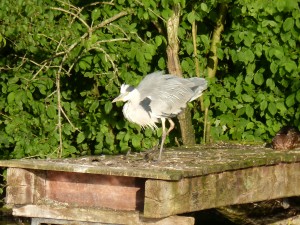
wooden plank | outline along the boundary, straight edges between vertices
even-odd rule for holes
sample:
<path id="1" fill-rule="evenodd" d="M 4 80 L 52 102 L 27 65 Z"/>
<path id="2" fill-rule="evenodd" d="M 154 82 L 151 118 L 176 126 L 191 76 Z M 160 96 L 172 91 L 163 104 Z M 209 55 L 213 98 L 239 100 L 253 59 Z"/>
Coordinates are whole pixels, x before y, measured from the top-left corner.
<path id="1" fill-rule="evenodd" d="M 47 171 L 39 170 L 32 170 L 32 171 L 34 174 L 34 182 L 33 197 L 33 201 L 34 203 L 38 203 L 41 199 L 45 199 L 46 197 L 46 187 Z"/>
<path id="2" fill-rule="evenodd" d="M 33 203 L 33 192 L 34 174 L 30 171 L 25 169 L 17 168 L 9 168 L 7 172 L 7 185 L 8 185 L 6 189 L 6 203 L 9 204 L 29 204 Z"/>
<path id="3" fill-rule="evenodd" d="M 31 170 L 19 168 L 8 168 L 7 175 L 7 183 L 6 204 L 31 204 L 45 197 L 45 171 Z"/>
<path id="4" fill-rule="evenodd" d="M 95 156 L 72 159 L 44 160 L 31 159 L 21 160 L 14 160 L 0 161 L 0 166 L 5 167 L 13 167 L 40 170 L 47 170 L 71 172 L 97 174 L 120 176 L 137 177 L 168 180 L 179 180 L 184 177 L 190 177 L 199 176 L 233 170 L 243 169 L 251 167 L 266 166 L 282 163 L 287 163 L 300 162 L 300 157 L 299 150 L 281 151 L 274 151 L 273 149 L 267 148 L 261 145 L 236 145 L 229 144 L 225 145 L 203 145 L 191 147 L 186 149 L 182 148 L 166 149 L 164 152 L 163 160 L 159 162 L 150 159 L 156 158 L 151 156 L 149 161 L 148 152 L 132 154 L 127 157 L 123 155 L 113 156 Z"/>
<path id="5" fill-rule="evenodd" d="M 8 186 L 6 189 L 6 203 L 9 204 L 29 204 L 33 203 L 33 201 L 32 188 L 29 186 L 22 186 L 16 187 Z"/>
<path id="6" fill-rule="evenodd" d="M 89 207 L 103 207 L 118 210 L 143 210 L 145 180 L 140 178 L 128 177 L 111 176 L 95 174 L 73 173 L 67 172 L 49 171 L 29 170 L 18 168 L 8 168 L 8 183 L 6 201 L 7 204 L 38 204 L 46 202 L 58 202 L 74 206 Z"/>
<path id="7" fill-rule="evenodd" d="M 96 222 L 114 224 L 143 225 L 194 225 L 194 218 L 190 217 L 178 216 L 173 216 L 161 219 L 148 219 L 144 218 L 139 212 L 135 211 L 119 211 L 109 210 L 90 208 L 84 208 L 68 207 L 56 205 L 25 205 L 27 206 L 13 207 L 13 215 L 17 216 L 26 217 L 38 218 L 45 219 L 50 218 L 55 218 L 55 220 L 76 221 L 84 221 L 88 224 L 90 222 Z"/>
<path id="8" fill-rule="evenodd" d="M 46 225 L 44 224 L 51 225 L 60 225 L 58 224 L 65 225 L 107 225 L 107 222 L 106 224 L 97 222 L 97 223 L 92 222 L 88 222 L 69 220 L 60 220 L 56 219 L 38 218 L 32 218 L 31 221 L 31 225 Z"/>
<path id="9" fill-rule="evenodd" d="M 152 218 L 160 218 L 183 213 L 224 206 L 238 204 L 267 200 L 300 195 L 300 163 L 294 163 L 292 164 L 280 164 L 272 166 L 250 168 L 246 169 L 206 175 L 201 177 L 185 178 L 179 181 L 146 180 L 145 193 L 144 216 Z"/>
<path id="10" fill-rule="evenodd" d="M 92 207 L 101 207 L 119 210 L 143 210 L 144 190 L 145 180 L 140 178 L 128 177 L 111 176 L 95 174 L 73 173 L 67 172 L 47 171 L 46 192 L 46 199 L 62 203 L 66 203 L 71 206 Z"/>
<path id="11" fill-rule="evenodd" d="M 20 168 L 9 168 L 7 171 L 7 185 L 12 186 L 32 186 L 32 185 L 34 181 L 34 175 L 31 170 L 24 169 Z"/>

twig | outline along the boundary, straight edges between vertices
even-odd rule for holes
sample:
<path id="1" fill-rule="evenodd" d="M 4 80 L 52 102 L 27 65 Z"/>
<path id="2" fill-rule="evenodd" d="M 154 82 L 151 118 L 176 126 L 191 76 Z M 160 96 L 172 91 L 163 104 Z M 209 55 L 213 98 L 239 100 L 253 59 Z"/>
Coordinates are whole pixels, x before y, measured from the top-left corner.
<path id="1" fill-rule="evenodd" d="M 129 41 L 129 38 L 127 34 L 124 30 L 125 29 L 123 29 L 119 26 L 111 23 L 110 26 L 116 27 L 117 29 L 121 31 L 124 35 L 125 36 L 126 36 Z"/>
<path id="2" fill-rule="evenodd" d="M 85 25 L 88 29 L 90 32 L 91 27 L 81 18 L 77 15 L 72 12 L 69 11 L 61 8 L 55 7 L 49 7 L 52 9 L 60 11 L 73 15 L 75 17 Z"/>
<path id="3" fill-rule="evenodd" d="M 113 39 L 105 40 L 98 41 L 94 44 L 107 43 L 112 42 L 123 41 L 127 41 L 130 39 L 126 38 L 117 38 Z"/>
<path id="4" fill-rule="evenodd" d="M 200 77 L 199 63 L 197 51 L 197 27 L 195 19 L 192 24 L 192 35 L 193 41 L 194 53 L 195 69 L 197 77 Z"/>
<path id="5" fill-rule="evenodd" d="M 80 131 L 77 127 L 73 125 L 73 124 L 68 117 L 64 111 L 62 107 L 60 109 L 64 116 L 72 127 L 73 127 L 73 129 Z"/>
<path id="6" fill-rule="evenodd" d="M 129 12 L 125 11 L 121 11 L 121 12 L 115 15 L 114 16 L 107 19 L 103 21 L 99 24 L 95 26 L 92 28 L 92 32 L 107 25 L 108 24 L 124 16 L 129 14 Z"/>
<path id="7" fill-rule="evenodd" d="M 116 72 L 118 71 L 117 67 L 114 63 L 112 58 L 110 56 L 105 50 L 100 47 L 93 47 L 89 50 L 95 49 L 93 50 L 97 50 L 105 54 L 105 55 L 110 62 L 113 67 L 114 71 Z"/>
<path id="8" fill-rule="evenodd" d="M 60 76 L 61 70 L 60 68 L 57 72 L 56 76 L 56 80 L 57 96 L 57 101 L 58 119 L 58 125 L 57 123 L 59 134 L 59 147 L 57 157 L 60 158 L 62 157 L 63 146 L 62 135 L 62 131 L 61 114 L 61 100 L 60 83 Z M 61 67 L 63 62 L 62 60 Z"/>
<path id="9" fill-rule="evenodd" d="M 204 123 L 203 138 L 203 143 L 207 143 L 208 140 L 207 140 L 208 124 L 208 107 L 205 108 L 204 119 Z"/>
<path id="10" fill-rule="evenodd" d="M 156 16 L 161 19 L 165 24 L 167 21 L 157 13 L 155 12 L 150 8 L 144 8 L 147 10 L 151 12 Z M 141 5 L 145 7 L 143 3 L 137 0 L 134 1 Z"/>

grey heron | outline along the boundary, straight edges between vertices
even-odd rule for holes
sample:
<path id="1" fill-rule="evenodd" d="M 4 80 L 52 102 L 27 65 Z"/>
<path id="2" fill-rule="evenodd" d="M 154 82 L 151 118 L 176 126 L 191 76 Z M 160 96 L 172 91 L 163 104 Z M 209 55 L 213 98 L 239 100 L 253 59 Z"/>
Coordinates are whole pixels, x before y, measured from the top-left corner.
<path id="1" fill-rule="evenodd" d="M 163 70 L 146 75 L 136 88 L 127 84 L 121 84 L 120 95 L 113 100 L 112 102 L 120 101 L 127 102 L 123 107 L 123 113 L 126 119 L 141 126 L 142 128 L 149 127 L 154 130 L 158 128 L 156 123 L 162 122 L 162 136 L 158 161 L 161 159 L 164 143 L 167 136 L 173 129 L 175 125 L 171 118 L 175 117 L 186 107 L 187 103 L 192 101 L 201 96 L 203 91 L 207 88 L 207 81 L 203 78 L 191 77 L 193 78 L 183 78 L 169 74 L 164 74 Z M 165 123 L 168 119 L 170 126 L 167 131 Z"/>

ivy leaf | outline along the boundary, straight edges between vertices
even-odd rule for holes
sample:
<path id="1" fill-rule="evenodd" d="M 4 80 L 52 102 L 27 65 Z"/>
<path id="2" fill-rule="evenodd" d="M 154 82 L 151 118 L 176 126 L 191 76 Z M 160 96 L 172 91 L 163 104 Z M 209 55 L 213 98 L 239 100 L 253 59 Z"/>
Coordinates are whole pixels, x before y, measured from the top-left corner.
<path id="1" fill-rule="evenodd" d="M 96 112 L 94 111 L 98 108 L 99 104 L 99 101 L 95 100 L 97 101 L 93 101 L 93 102 L 89 109 L 89 112 Z"/>
<path id="2" fill-rule="evenodd" d="M 136 135 L 132 137 L 132 144 L 134 148 L 140 148 L 141 146 L 141 137 L 138 135 Z"/>
<path id="3" fill-rule="evenodd" d="M 264 111 L 268 106 L 268 102 L 265 100 L 264 100 L 260 103 L 260 107 L 261 111 Z"/>
<path id="4" fill-rule="evenodd" d="M 189 13 L 187 17 L 188 21 L 192 24 L 195 20 L 196 18 L 195 14 L 195 11 L 193 11 Z"/>
<path id="5" fill-rule="evenodd" d="M 276 108 L 282 112 L 280 113 L 286 113 L 286 109 L 287 110 L 283 102 L 277 102 L 276 104 Z"/>
<path id="6" fill-rule="evenodd" d="M 300 90 L 298 90 L 296 94 L 296 99 L 299 103 L 300 101 Z"/>
<path id="7" fill-rule="evenodd" d="M 255 99 L 251 96 L 246 94 L 244 94 L 243 93 L 242 98 L 245 102 L 253 102 L 254 100 Z"/>
<path id="8" fill-rule="evenodd" d="M 14 92 L 10 92 L 7 97 L 8 104 L 10 104 L 10 105 L 14 103 L 15 95 L 15 93 Z"/>
<path id="9" fill-rule="evenodd" d="M 254 110 L 252 106 L 251 105 L 247 105 L 246 108 L 246 115 L 250 118 L 252 118 L 254 114 Z"/>
<path id="10" fill-rule="evenodd" d="M 52 119 L 55 118 L 56 114 L 56 107 L 55 109 L 54 105 L 49 105 L 46 111 L 48 117 Z"/>
<path id="11" fill-rule="evenodd" d="M 264 79 L 263 74 L 259 73 L 256 73 L 254 76 L 254 83 L 258 85 L 262 85 L 264 83 Z"/>
<path id="12" fill-rule="evenodd" d="M 283 29 L 284 31 L 288 31 L 292 29 L 294 25 L 294 19 L 290 17 L 286 19 L 283 24 Z"/>
<path id="13" fill-rule="evenodd" d="M 206 4 L 202 2 L 200 5 L 201 9 L 205 12 L 208 12 L 208 8 L 207 4 Z"/>
<path id="14" fill-rule="evenodd" d="M 274 79 L 268 78 L 266 82 L 266 85 L 272 90 L 276 89 L 275 88 L 275 82 L 272 80 Z"/>
<path id="15" fill-rule="evenodd" d="M 272 115 L 274 116 L 277 112 L 277 108 L 275 103 L 274 102 L 270 102 L 268 106 L 268 110 L 271 114 Z"/>
<path id="16" fill-rule="evenodd" d="M 278 66 L 276 62 L 274 61 L 272 61 L 270 65 L 270 69 L 273 74 L 275 74 L 277 72 L 278 68 Z"/>
<path id="17" fill-rule="evenodd" d="M 285 100 L 287 106 L 290 107 L 294 105 L 295 103 L 295 94 L 294 93 L 290 95 L 286 98 L 286 102 Z"/>
<path id="18" fill-rule="evenodd" d="M 276 1 L 275 4 L 276 2 L 276 6 L 279 12 L 283 11 L 286 5 L 286 2 L 284 1 Z"/>
<path id="19" fill-rule="evenodd" d="M 243 52 L 241 56 L 240 54 L 240 58 L 242 58 L 240 60 L 245 62 L 246 63 L 253 62 L 255 57 L 255 56 L 251 50 L 249 49 L 247 49 L 244 53 Z"/>
<path id="20" fill-rule="evenodd" d="M 80 132 L 77 136 L 76 143 L 77 141 L 77 145 L 78 144 L 82 143 L 85 139 L 85 136 L 83 132 Z"/>
<path id="21" fill-rule="evenodd" d="M 107 102 L 106 102 L 104 107 L 106 114 L 109 114 L 111 111 L 112 107 L 112 103 L 109 101 Z"/>
<path id="22" fill-rule="evenodd" d="M 297 64 L 293 61 L 289 61 L 284 63 L 286 71 L 290 73 L 292 70 L 297 70 Z"/>
<path id="23" fill-rule="evenodd" d="M 262 50 L 263 48 L 261 43 L 257 43 L 256 45 L 255 43 L 255 54 L 260 57 L 262 54 Z"/>
<path id="24" fill-rule="evenodd" d="M 158 61 L 158 67 L 162 70 L 164 70 L 166 66 L 165 60 L 164 57 L 161 57 Z"/>
<path id="25" fill-rule="evenodd" d="M 93 21 L 97 20 L 100 16 L 100 10 L 97 8 L 93 10 L 92 13 L 92 19 Z"/>
<path id="26" fill-rule="evenodd" d="M 155 39 L 156 45 L 159 46 L 162 44 L 162 40 L 161 36 L 156 36 Z"/>

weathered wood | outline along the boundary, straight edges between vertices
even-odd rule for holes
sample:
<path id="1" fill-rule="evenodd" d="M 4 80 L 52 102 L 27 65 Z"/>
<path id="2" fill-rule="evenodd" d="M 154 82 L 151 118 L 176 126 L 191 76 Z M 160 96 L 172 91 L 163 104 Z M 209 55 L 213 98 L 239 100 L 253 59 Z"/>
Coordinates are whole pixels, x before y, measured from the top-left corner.
<path id="1" fill-rule="evenodd" d="M 300 163 L 292 164 L 280 164 L 272 166 L 250 168 L 241 170 L 222 172 L 224 173 L 211 174 L 199 177 L 189 178 L 185 178 L 179 181 L 146 180 L 145 197 L 144 213 L 145 217 L 151 217 L 159 218 L 182 213 L 202 210 L 204 209 L 215 208 L 228 205 L 240 204 L 292 196 L 300 195 Z"/>
<path id="2" fill-rule="evenodd" d="M 144 190 L 145 180 L 140 178 L 111 176 L 106 175 L 77 173 L 52 171 L 27 170 L 19 168 L 8 168 L 8 178 L 7 196 L 6 203 L 15 205 L 18 204 L 39 204 L 47 202 L 57 202 L 74 206 L 91 207 L 97 207 L 108 208 L 118 210 L 143 210 Z"/>
<path id="3" fill-rule="evenodd" d="M 6 203 L 9 204 L 29 204 L 33 203 L 33 192 L 34 174 L 30 171 L 24 169 L 16 168 L 9 168 L 7 172 L 7 185 L 8 185 L 6 190 L 7 192 L 6 199 Z"/>
<path id="4" fill-rule="evenodd" d="M 144 190 L 144 185 L 145 181 L 141 178 L 113 176 L 94 174 L 88 174 L 52 171 L 47 171 L 46 192 L 46 199 L 68 204 L 69 206 L 96 207 L 108 208 L 118 210 L 143 210 Z"/>
<path id="5" fill-rule="evenodd" d="M 41 210 L 45 208 L 51 217 L 44 217 L 66 219 L 63 215 L 68 212 L 69 220 L 76 218 L 76 214 L 82 214 L 81 209 L 86 215 L 79 220 L 86 221 L 85 219 L 94 216 L 95 210 L 102 210 L 102 217 L 115 217 L 102 208 L 116 209 L 120 220 L 124 219 L 123 214 L 127 217 L 137 211 L 144 214 L 144 218 L 152 218 L 156 222 L 166 217 L 187 212 L 192 212 L 210 208 L 281 198 L 300 195 L 300 152 L 296 150 L 282 152 L 260 146 L 230 145 L 206 145 L 204 146 L 196 146 L 187 150 L 171 149 L 164 151 L 165 157 L 164 161 L 156 162 L 147 160 L 147 153 L 139 153 L 128 156 L 110 156 L 88 157 L 73 159 L 51 160 L 18 160 L 0 161 L 0 166 L 9 167 L 8 172 L 7 203 L 12 205 L 15 213 L 29 217 L 36 214 L 30 214 L 32 209 Z M 142 221 L 139 213 L 138 222 Z M 61 209 L 57 209 L 58 205 Z"/>
<path id="6" fill-rule="evenodd" d="M 159 219 L 147 219 L 142 216 L 139 212 L 135 211 L 124 211 L 104 210 L 92 208 L 79 208 L 73 207 L 59 206 L 31 205 L 25 205 L 27 206 L 15 207 L 13 210 L 13 214 L 16 216 L 23 216 L 37 218 L 54 218 L 57 220 L 85 221 L 86 223 L 91 222 L 96 222 L 116 224 L 141 225 L 194 225 L 194 218 L 190 217 L 178 216 L 172 216 L 167 218 Z"/>
<path id="7" fill-rule="evenodd" d="M 54 224 L 55 225 L 60 225 L 58 224 L 65 225 L 107 225 L 107 222 L 106 224 L 97 222 L 98 223 L 93 222 L 89 222 L 69 220 L 60 220 L 56 219 L 38 218 L 32 218 L 31 221 L 31 225 L 43 225 L 45 224 L 50 225 Z"/>
<path id="8" fill-rule="evenodd" d="M 34 176 L 34 181 L 33 198 L 33 202 L 36 203 L 40 201 L 41 199 L 45 199 L 46 195 L 46 187 L 47 171 L 41 170 L 30 170 Z"/>
<path id="9" fill-rule="evenodd" d="M 188 148 L 183 150 L 179 148 L 171 149 L 165 149 L 164 154 L 164 160 L 158 162 L 145 160 L 147 152 L 134 154 L 127 156 L 109 156 L 87 157 L 74 159 L 46 160 L 29 159 L 25 160 L 10 160 L 0 161 L 0 167 L 11 167 L 40 170 L 60 171 L 82 173 L 110 175 L 119 176 L 137 177 L 168 180 L 179 180 L 184 177 L 189 177 L 200 176 L 215 173 L 252 167 L 274 165 L 274 164 L 300 162 L 300 150 L 294 150 L 282 152 L 261 146 L 243 145 L 202 145 Z"/>

